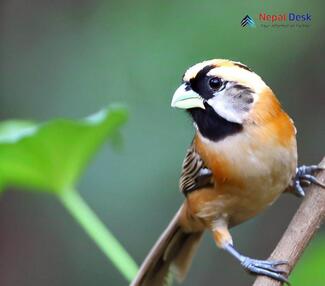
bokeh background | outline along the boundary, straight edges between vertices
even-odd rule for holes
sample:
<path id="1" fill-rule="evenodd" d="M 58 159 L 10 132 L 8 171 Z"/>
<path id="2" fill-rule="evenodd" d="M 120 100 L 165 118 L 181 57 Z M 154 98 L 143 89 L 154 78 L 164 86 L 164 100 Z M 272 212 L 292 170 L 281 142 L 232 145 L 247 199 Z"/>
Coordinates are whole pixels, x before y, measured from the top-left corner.
<path id="1" fill-rule="evenodd" d="M 298 133 L 300 163 L 317 163 L 324 154 L 324 58 L 325 42 L 324 1 L 279 1 L 195 1 L 65 0 L 1 0 L 0 5 L 0 55 L 1 59 L 0 80 L 0 120 L 15 118 L 43 121 L 57 117 L 78 118 L 89 114 L 113 102 L 127 103 L 131 116 L 123 131 L 123 146 L 117 150 L 105 146 L 91 163 L 79 184 L 82 195 L 134 258 L 140 263 L 184 199 L 178 191 L 178 178 L 183 157 L 193 135 L 191 122 L 185 113 L 170 108 L 171 97 L 187 67 L 202 60 L 212 58 L 229 58 L 245 63 L 262 76 L 277 94 L 287 112 L 294 118 Z M 22 191 L 12 188 L 0 198 L 0 286 L 128 285 L 123 278 L 55 199 L 49 195 Z M 255 219 L 232 230 L 237 247 L 244 253 L 253 257 L 266 258 L 274 247 L 300 203 L 299 199 L 285 194 L 274 206 Z M 255 277 L 247 275 L 231 257 L 216 248 L 210 236 L 206 234 L 184 285 L 250 285 Z M 292 276 L 295 285 L 325 285 L 325 274 L 319 270 L 325 263 L 325 232 L 319 232 Z M 260 28 L 258 21 L 255 29 L 240 27 L 240 21 L 247 13 L 256 20 L 259 12 L 274 13 L 310 13 L 313 17 L 309 28 Z"/>

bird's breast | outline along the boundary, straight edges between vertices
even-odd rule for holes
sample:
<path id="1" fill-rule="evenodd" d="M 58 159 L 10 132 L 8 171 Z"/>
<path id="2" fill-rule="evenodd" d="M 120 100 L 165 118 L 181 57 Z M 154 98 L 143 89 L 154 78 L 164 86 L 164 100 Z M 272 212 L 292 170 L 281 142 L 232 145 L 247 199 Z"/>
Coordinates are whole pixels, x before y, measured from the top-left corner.
<path id="1" fill-rule="evenodd" d="M 193 193 L 188 199 L 193 209 L 199 216 L 211 219 L 223 215 L 229 216 L 230 223 L 234 225 L 239 223 L 255 215 L 273 202 L 284 190 L 290 183 L 295 173 L 297 159 L 295 138 L 293 135 L 287 147 L 278 143 L 276 139 L 271 136 L 267 141 L 252 132 L 242 132 L 217 142 L 211 142 L 197 135 L 194 142 L 197 151 L 200 155 L 207 166 L 213 173 L 215 184 L 213 188 L 203 189 Z"/>

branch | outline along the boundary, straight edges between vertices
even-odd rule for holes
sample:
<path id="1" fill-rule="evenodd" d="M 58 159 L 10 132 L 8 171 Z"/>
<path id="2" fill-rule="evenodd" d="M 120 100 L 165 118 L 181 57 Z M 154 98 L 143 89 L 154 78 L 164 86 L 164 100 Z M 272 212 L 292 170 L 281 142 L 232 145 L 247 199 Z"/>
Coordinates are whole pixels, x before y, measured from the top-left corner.
<path id="1" fill-rule="evenodd" d="M 307 196 L 303 201 L 275 249 L 269 259 L 282 260 L 286 260 L 289 264 L 283 267 L 283 269 L 290 273 L 315 233 L 320 226 L 325 216 L 325 190 L 320 187 L 312 184 L 307 192 Z M 259 276 L 255 281 L 254 286 L 280 286 L 282 283 L 264 276 Z M 322 182 L 325 180 L 325 171 L 323 171 L 318 174 L 317 178 Z M 320 164 L 320 165 L 325 167 L 325 156 Z"/>

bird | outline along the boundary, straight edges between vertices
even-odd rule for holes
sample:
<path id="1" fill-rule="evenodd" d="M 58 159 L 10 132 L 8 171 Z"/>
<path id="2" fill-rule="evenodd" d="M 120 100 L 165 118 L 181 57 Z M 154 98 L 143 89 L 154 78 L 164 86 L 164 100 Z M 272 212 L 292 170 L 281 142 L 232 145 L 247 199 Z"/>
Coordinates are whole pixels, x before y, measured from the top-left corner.
<path id="1" fill-rule="evenodd" d="M 249 272 L 256 275 L 263 275 L 288 284 L 287 273 L 278 266 L 288 263 L 281 260 L 258 260 L 245 255 L 235 247 L 230 229 L 254 217 L 271 205 L 285 192 L 290 192 L 300 197 L 305 196 L 304 185 L 315 184 L 325 187 L 323 183 L 317 180 L 314 173 L 324 169 L 315 165 L 298 167 L 296 131 L 293 121 L 284 110 L 271 88 L 250 68 L 240 62 L 223 59 L 212 59 L 195 64 L 188 69 L 183 76 L 181 85 L 176 89 L 171 102 L 172 107 L 186 110 L 193 122 L 195 133 L 193 140 L 185 155 L 178 187 L 185 197 L 183 203 L 142 264 L 138 273 L 130 286 L 158 286 L 169 285 L 174 277 L 181 283 L 185 278 L 204 232 L 209 230 L 217 246 L 230 254 Z"/>

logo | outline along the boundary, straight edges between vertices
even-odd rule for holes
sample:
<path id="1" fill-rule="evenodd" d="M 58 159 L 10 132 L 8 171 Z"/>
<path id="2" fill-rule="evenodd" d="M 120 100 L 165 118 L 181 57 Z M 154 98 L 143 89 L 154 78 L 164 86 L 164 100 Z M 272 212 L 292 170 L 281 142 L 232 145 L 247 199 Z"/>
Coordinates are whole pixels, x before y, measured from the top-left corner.
<path id="1" fill-rule="evenodd" d="M 253 18 L 248 15 L 246 15 L 241 21 L 241 26 L 244 27 L 252 27 L 250 28 L 256 27 L 255 20 L 254 22 Z"/>
<path id="2" fill-rule="evenodd" d="M 272 14 L 260 13 L 259 16 L 259 20 L 265 22 L 290 22 L 311 22 L 312 20 L 311 14 L 308 13 L 304 14 L 289 13 L 279 14 Z"/>
<path id="3" fill-rule="evenodd" d="M 312 22 L 312 16 L 309 12 L 307 13 L 299 13 L 291 12 L 275 14 L 271 14 L 263 12 L 259 12 L 261 13 L 254 15 L 255 21 L 251 16 L 247 15 L 242 19 L 240 23 L 242 27 L 246 27 L 253 28 L 257 27 L 264 28 L 307 28 L 311 26 Z"/>

